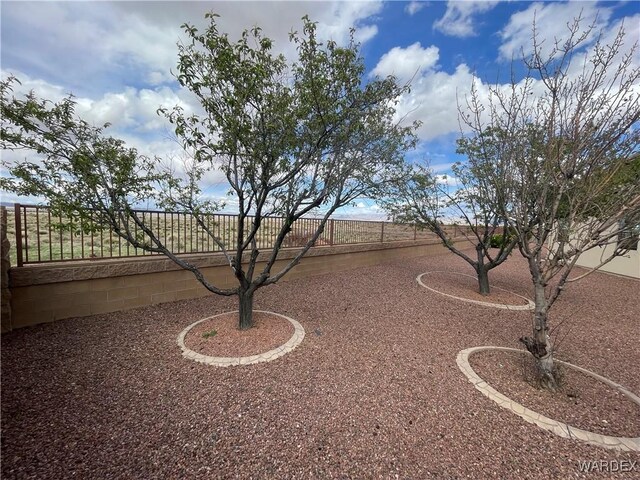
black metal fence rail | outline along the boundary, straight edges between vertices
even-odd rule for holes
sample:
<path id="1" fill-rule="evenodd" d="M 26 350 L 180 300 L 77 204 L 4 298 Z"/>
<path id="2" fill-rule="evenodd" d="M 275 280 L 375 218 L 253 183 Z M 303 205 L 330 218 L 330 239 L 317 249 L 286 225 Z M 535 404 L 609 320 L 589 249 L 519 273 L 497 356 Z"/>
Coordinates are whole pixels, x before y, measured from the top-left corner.
<path id="1" fill-rule="evenodd" d="M 73 224 L 68 218 L 56 213 L 48 206 L 14 204 L 13 212 L 8 208 L 8 236 L 12 241 L 11 257 L 12 265 L 21 266 L 29 264 L 81 260 L 93 260 L 158 255 L 135 247 L 108 228 L 91 229 L 81 223 Z M 144 210 L 135 210 L 143 221 L 166 247 L 176 254 L 209 253 L 220 252 L 222 247 L 206 232 L 211 232 L 226 249 L 232 250 L 236 242 L 237 228 L 237 215 L 218 213 L 204 216 L 204 228 L 199 224 L 194 216 L 187 213 Z M 315 246 L 358 244 L 436 238 L 432 233 L 418 229 L 412 225 L 398 224 L 391 222 L 330 219 L 316 242 Z M 302 218 L 295 222 L 284 242 L 284 248 L 304 246 L 320 225 L 320 218 Z M 264 217 L 256 237 L 258 248 L 272 248 L 284 221 L 284 217 Z M 132 221 L 128 226 L 136 237 L 144 242 L 150 240 Z M 463 234 L 460 227 L 450 226 L 453 237 Z"/>

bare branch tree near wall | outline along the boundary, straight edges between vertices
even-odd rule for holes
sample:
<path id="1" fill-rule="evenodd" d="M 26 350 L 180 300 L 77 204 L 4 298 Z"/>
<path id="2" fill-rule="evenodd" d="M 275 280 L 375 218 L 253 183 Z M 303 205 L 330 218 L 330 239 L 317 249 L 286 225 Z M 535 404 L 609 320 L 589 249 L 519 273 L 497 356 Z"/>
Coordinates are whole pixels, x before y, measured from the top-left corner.
<path id="1" fill-rule="evenodd" d="M 305 17 L 303 32 L 289 35 L 300 56 L 295 63 L 288 63 L 282 55 L 272 55 L 272 41 L 263 36 L 258 26 L 244 32 L 236 43 L 217 30 L 216 14 L 208 14 L 210 23 L 204 33 L 189 25 L 183 26 L 191 42 L 179 46 L 177 80 L 197 96 L 205 115 L 189 115 L 179 107 L 158 110 L 174 124 L 176 136 L 192 157 L 184 182 L 157 168 L 158 160 L 143 157 L 120 141 L 104 135 L 104 128 L 93 127 L 74 116 L 74 102 L 70 97 L 57 104 L 37 99 L 33 93 L 22 100 L 11 97 L 13 79 L 2 82 L 2 147 L 32 149 L 42 156 L 42 162 L 20 162 L 8 166 L 14 178 L 2 180 L 2 187 L 20 194 L 44 195 L 56 208 L 83 220 L 88 227 L 106 224 L 137 248 L 164 254 L 183 268 L 191 271 L 203 286 L 216 295 L 239 295 L 240 329 L 252 326 L 253 299 L 256 289 L 277 282 L 301 260 L 323 231 L 332 212 L 369 192 L 373 185 L 384 184 L 403 160 L 404 152 L 415 144 L 414 126 L 402 127 L 393 122 L 396 100 L 408 87 L 398 86 L 393 77 L 361 83 L 365 68 L 353 38 L 346 48 L 332 42 L 320 43 L 316 37 L 316 25 Z M 238 288 L 223 289 L 211 284 L 197 267 L 173 252 L 132 207 L 147 202 L 192 215 L 223 251 L 238 283 Z M 219 205 L 204 198 L 199 185 L 205 174 L 220 165 L 229 183 L 230 193 L 238 204 L 235 243 L 229 251 L 203 219 L 205 215 L 219 209 Z M 279 271 L 273 272 L 282 245 L 295 222 L 312 213 L 321 215 L 314 232 L 290 261 Z M 284 216 L 272 248 L 263 252 L 264 262 L 260 266 L 257 239 L 264 218 L 270 215 Z"/>
<path id="2" fill-rule="evenodd" d="M 637 125 L 640 115 L 640 70 L 637 63 L 637 45 L 625 45 L 625 33 L 622 27 L 609 45 L 600 35 L 592 45 L 588 43 L 594 26 L 581 32 L 581 19 L 577 18 L 568 28 L 567 40 L 556 43 L 548 54 L 543 53 L 542 43 L 533 25 L 533 54 L 523 59 L 528 73 L 523 80 L 512 82 L 508 88 L 491 87 L 489 104 L 484 104 L 475 89 L 469 100 L 470 114 L 463 117 L 482 147 L 482 154 L 497 158 L 499 171 L 506 171 L 510 179 L 510 197 L 503 203 L 501 212 L 518 238 L 520 251 L 527 260 L 535 292 L 535 307 L 532 336 L 520 339 L 535 358 L 543 387 L 554 391 L 558 386 L 553 358 L 554 351 L 549 334 L 549 311 L 567 284 L 570 273 L 583 252 L 616 241 L 620 232 L 630 228 L 625 219 L 637 219 L 640 211 L 640 177 L 622 175 L 638 157 L 640 132 Z M 485 135 L 490 129 L 501 134 L 503 141 L 497 154 L 487 151 L 482 143 Z M 614 254 L 624 251 L 627 246 L 619 245 Z M 490 175 L 490 181 L 501 182 L 500 178 Z"/>

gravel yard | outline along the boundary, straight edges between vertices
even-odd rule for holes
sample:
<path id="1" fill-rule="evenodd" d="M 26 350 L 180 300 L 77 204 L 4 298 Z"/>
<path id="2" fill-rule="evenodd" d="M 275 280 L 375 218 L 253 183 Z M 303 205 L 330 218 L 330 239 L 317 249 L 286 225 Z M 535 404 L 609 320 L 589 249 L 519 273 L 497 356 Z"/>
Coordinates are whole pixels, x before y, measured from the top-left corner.
<path id="1" fill-rule="evenodd" d="M 25 328 L 2 336 L 2 479 L 64 479 L 298 478 L 608 478 L 611 473 L 579 473 L 578 461 L 635 460 L 635 472 L 616 474 L 616 478 L 640 478 L 640 454 L 608 450 L 555 436 L 506 411 L 474 389 L 456 365 L 456 353 L 471 346 L 490 345 L 521 348 L 517 338 L 530 332 L 531 312 L 500 310 L 457 301 L 419 287 L 415 276 L 430 270 L 474 273 L 460 258 L 445 254 L 285 282 L 257 291 L 255 308 L 284 314 L 302 323 L 307 335 L 296 349 L 273 362 L 220 369 L 184 359 L 176 343 L 177 334 L 196 320 L 237 308 L 235 299 L 214 296 Z M 551 311 L 552 325 L 561 324 L 558 357 L 601 374 L 640 395 L 640 281 L 596 273 L 568 287 Z M 528 270 L 516 252 L 513 258 L 490 273 L 491 284 L 531 298 Z"/>

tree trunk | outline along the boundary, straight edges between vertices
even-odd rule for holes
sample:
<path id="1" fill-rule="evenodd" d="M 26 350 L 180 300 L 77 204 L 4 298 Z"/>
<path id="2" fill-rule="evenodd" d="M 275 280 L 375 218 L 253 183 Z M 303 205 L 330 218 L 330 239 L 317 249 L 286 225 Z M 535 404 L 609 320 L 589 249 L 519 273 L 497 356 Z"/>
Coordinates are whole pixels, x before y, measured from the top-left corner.
<path id="1" fill-rule="evenodd" d="M 544 388 L 553 391 L 557 389 L 558 385 L 553 357 L 553 350 L 547 323 L 547 302 L 544 285 L 537 282 L 535 285 L 535 309 L 533 323 L 533 337 L 523 337 L 520 340 L 526 347 L 529 352 L 533 355 L 539 375 L 540 385 Z"/>
<path id="2" fill-rule="evenodd" d="M 484 251 L 481 245 L 478 245 L 476 248 L 478 261 L 477 262 L 476 270 L 479 286 L 479 293 L 482 295 L 487 296 L 490 294 L 490 290 L 488 274 L 488 270 L 484 264 Z"/>
<path id="3" fill-rule="evenodd" d="M 479 294 L 486 296 L 490 294 L 490 288 L 488 274 L 488 270 L 481 265 L 477 270 L 477 274 L 479 286 Z"/>
<path id="4" fill-rule="evenodd" d="M 239 330 L 247 330 L 253 326 L 253 301 L 255 290 L 250 287 L 245 290 L 240 290 L 238 294 L 239 298 Z"/>

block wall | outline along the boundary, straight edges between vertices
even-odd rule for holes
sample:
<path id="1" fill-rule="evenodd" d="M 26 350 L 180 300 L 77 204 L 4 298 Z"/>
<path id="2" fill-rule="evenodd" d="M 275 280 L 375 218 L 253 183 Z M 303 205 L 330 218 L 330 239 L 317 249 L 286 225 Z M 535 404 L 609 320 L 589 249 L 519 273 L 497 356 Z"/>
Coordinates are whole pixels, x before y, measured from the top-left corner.
<path id="1" fill-rule="evenodd" d="M 0 277 L 1 295 L 0 314 L 1 332 L 12 330 L 11 294 L 9 287 L 10 253 L 9 254 L 10 246 L 7 236 L 7 212 L 5 207 L 1 205 L 0 210 Z"/>
<path id="2" fill-rule="evenodd" d="M 211 294 L 187 271 L 181 269 L 164 257 L 148 257 L 123 260 L 68 262 L 63 264 L 33 265 L 10 269 L 12 320 L 12 329 L 72 317 L 80 317 L 172 301 L 195 298 Z M 289 281 L 298 278 L 341 271 L 362 266 L 373 265 L 402 258 L 441 254 L 447 251 L 440 243 L 432 241 L 418 241 L 314 248 L 282 281 Z M 188 260 L 198 266 L 210 282 L 220 287 L 232 287 L 236 285 L 231 269 L 223 256 L 218 254 L 206 256 L 194 256 Z M 272 271 L 277 272 L 296 251 L 284 251 Z"/>

